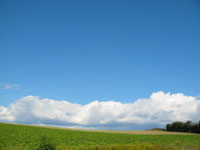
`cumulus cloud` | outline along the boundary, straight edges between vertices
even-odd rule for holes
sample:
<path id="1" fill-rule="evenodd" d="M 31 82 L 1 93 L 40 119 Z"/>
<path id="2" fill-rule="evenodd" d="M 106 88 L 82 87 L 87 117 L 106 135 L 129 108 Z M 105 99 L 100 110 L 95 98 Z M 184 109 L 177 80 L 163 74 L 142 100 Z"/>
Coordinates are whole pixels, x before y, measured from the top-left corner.
<path id="1" fill-rule="evenodd" d="M 184 121 L 191 120 L 195 122 L 199 120 L 200 112 L 200 100 L 194 97 L 185 95 L 180 93 L 174 94 L 167 93 L 161 92 L 156 92 L 151 95 L 149 99 L 139 99 L 131 103 L 124 103 L 113 101 L 99 102 L 101 101 L 94 101 L 86 105 L 74 104 L 67 101 L 61 101 L 49 99 L 41 99 L 35 96 L 27 96 L 22 98 L 11 104 L 7 107 L 0 106 L 0 121 L 17 123 L 38 124 L 77 127 L 88 128 L 111 129 L 145 129 L 153 127 L 164 127 L 166 123 L 174 121 Z"/>
<path id="2" fill-rule="evenodd" d="M 16 84 L 8 84 L 0 83 L 0 86 L 5 90 L 20 90 L 21 89 L 20 85 Z"/>

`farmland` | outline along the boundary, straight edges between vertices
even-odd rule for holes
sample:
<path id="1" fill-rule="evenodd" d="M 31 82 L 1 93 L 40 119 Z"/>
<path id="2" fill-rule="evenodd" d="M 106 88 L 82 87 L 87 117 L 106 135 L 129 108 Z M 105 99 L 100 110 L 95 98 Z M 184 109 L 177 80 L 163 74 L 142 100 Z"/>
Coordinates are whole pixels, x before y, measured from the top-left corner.
<path id="1" fill-rule="evenodd" d="M 171 134 L 167 132 L 142 131 L 99 131 L 91 130 L 93 131 L 81 130 L 76 130 L 56 128 L 33 126 L 6 124 L 0 123 L 0 150 L 47 150 L 49 147 L 49 150 L 82 150 L 80 149 L 89 150 L 123 150 L 127 149 L 134 150 L 169 150 L 167 149 L 176 150 L 181 150 L 179 149 L 188 150 L 200 150 L 200 134 L 183 134 L 175 133 Z M 110 134 L 109 132 L 114 132 Z"/>

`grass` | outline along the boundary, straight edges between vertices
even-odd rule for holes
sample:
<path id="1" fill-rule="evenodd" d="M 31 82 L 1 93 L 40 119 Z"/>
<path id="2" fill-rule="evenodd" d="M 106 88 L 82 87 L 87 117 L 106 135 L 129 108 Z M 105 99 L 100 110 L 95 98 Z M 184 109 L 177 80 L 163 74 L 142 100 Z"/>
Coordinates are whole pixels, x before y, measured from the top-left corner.
<path id="1" fill-rule="evenodd" d="M 137 131 L 137 134 L 133 134 L 135 131 L 110 131 L 111 132 L 119 132 L 117 133 L 109 133 L 109 131 L 97 131 L 88 132 L 87 130 L 82 131 L 78 130 L 70 130 L 58 128 L 52 128 L 33 126 L 18 125 L 8 124 L 4 124 L 0 123 L 0 150 L 182 150 L 200 150 L 200 135 L 196 134 L 175 134 L 171 135 L 167 132 L 162 131 L 162 133 L 156 134 L 144 134 L 144 132 L 149 133 L 150 131 L 141 131 Z M 143 132 L 140 135 L 139 132 Z M 157 132 L 151 131 L 153 133 Z"/>

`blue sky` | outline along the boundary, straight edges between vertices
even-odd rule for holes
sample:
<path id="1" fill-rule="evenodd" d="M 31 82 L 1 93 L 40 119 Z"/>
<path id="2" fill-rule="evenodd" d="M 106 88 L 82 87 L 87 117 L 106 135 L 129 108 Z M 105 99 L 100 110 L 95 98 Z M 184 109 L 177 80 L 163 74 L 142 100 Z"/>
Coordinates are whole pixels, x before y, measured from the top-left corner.
<path id="1" fill-rule="evenodd" d="M 0 81 L 1 85 L 0 94 L 0 105 L 6 106 L 24 96 L 31 95 L 59 100 L 67 100 L 73 103 L 86 104 L 94 100 L 104 101 L 113 100 L 125 103 L 132 102 L 140 98 L 145 98 L 150 96 L 154 92 L 161 91 L 175 93 L 184 93 L 185 95 L 196 96 L 200 94 L 200 3 L 198 0 L 126 0 L 76 0 L 70 1 L 60 0 L 56 1 L 48 0 L 0 0 Z M 6 90 L 5 85 L 18 85 Z"/>

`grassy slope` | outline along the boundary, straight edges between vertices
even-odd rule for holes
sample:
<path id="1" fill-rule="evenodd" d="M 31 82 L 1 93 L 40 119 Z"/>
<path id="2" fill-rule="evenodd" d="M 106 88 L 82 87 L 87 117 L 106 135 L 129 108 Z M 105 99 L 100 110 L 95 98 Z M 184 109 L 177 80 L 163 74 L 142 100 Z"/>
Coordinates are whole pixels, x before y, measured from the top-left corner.
<path id="1" fill-rule="evenodd" d="M 94 130 L 91 132 L 86 131 L 70 130 L 57 128 L 53 128 L 33 126 L 18 125 L 6 124 L 0 124 L 0 147 L 3 149 L 1 150 L 10 148 L 11 149 L 36 149 L 40 142 L 41 137 L 45 136 L 49 139 L 59 147 L 63 147 L 60 149 L 66 149 L 66 147 L 85 147 L 97 145 L 101 147 L 102 146 L 114 145 L 115 144 L 122 145 L 126 145 L 142 143 L 146 143 L 150 144 L 163 145 L 167 146 L 170 145 L 177 145 L 181 146 L 182 145 L 185 147 L 189 147 L 188 149 L 193 149 L 190 147 L 195 147 L 194 149 L 200 149 L 200 135 L 190 134 L 182 134 L 170 135 L 166 132 L 159 133 L 158 135 L 154 135 L 148 134 L 151 133 L 157 133 L 157 131 L 111 131 L 101 132 L 103 131 L 94 132 Z M 121 134 L 115 133 L 107 133 L 110 132 L 120 132 Z M 123 134 L 121 133 L 132 133 L 130 134 Z M 141 136 L 137 133 L 142 133 Z M 148 133 L 147 136 L 143 133 Z M 127 147 L 124 149 L 128 149 Z M 136 133 L 138 134 L 132 134 Z"/>
<path id="2" fill-rule="evenodd" d="M 24 126 L 39 127 L 44 128 L 55 129 L 68 130 L 77 131 L 94 132 L 112 133 L 127 134 L 132 134 L 136 135 L 134 134 L 143 135 L 199 135 L 195 133 L 178 132 L 170 132 L 166 131 L 150 130 L 143 130 L 139 131 L 127 130 L 105 130 L 89 129 L 81 129 L 75 128 L 77 129 L 71 128 L 57 127 L 53 126 L 49 126 L 41 125 L 43 126 L 35 125 L 20 124 L 4 123 L 0 123 L 1 124 L 15 125 Z"/>

